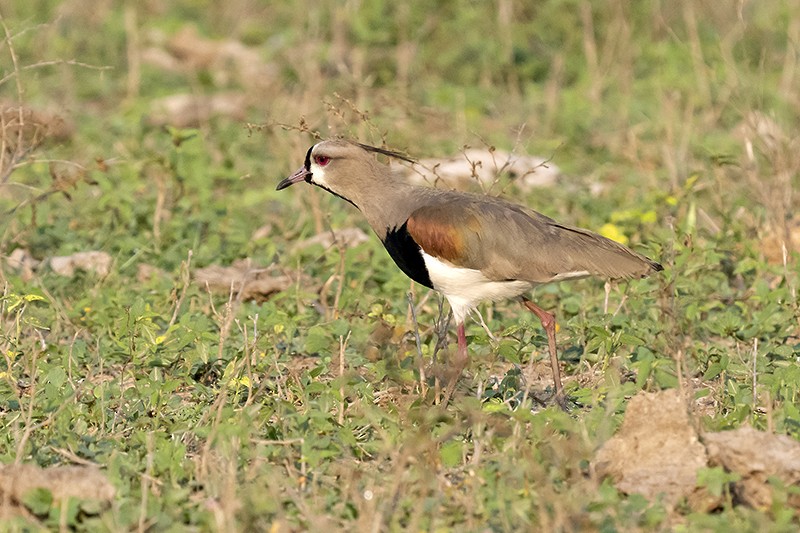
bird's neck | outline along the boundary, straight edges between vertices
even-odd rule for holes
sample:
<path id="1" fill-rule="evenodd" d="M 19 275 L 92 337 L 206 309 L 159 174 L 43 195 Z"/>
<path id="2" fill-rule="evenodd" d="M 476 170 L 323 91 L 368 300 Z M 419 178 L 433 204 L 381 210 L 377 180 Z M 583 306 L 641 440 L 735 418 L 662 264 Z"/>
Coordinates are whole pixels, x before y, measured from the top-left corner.
<path id="1" fill-rule="evenodd" d="M 403 182 L 380 182 L 374 184 L 369 193 L 372 197 L 371 202 L 366 197 L 361 203 L 355 202 L 362 212 L 370 225 L 380 238 L 384 238 L 386 231 L 402 226 L 408 219 L 410 215 L 417 207 L 417 199 L 419 195 L 419 188 Z M 375 202 L 375 198 L 380 198 L 379 202 Z"/>

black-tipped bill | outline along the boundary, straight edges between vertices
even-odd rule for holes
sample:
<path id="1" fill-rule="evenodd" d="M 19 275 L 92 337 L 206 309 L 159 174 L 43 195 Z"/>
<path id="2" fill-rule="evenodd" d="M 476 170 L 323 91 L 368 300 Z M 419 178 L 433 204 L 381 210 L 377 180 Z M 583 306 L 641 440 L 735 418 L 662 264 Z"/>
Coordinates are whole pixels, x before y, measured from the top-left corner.
<path id="1" fill-rule="evenodd" d="M 277 185 L 276 190 L 281 190 L 286 188 L 296 183 L 303 181 L 307 181 L 310 179 L 311 173 L 307 168 L 303 167 L 299 169 L 290 176 L 284 179 Z"/>

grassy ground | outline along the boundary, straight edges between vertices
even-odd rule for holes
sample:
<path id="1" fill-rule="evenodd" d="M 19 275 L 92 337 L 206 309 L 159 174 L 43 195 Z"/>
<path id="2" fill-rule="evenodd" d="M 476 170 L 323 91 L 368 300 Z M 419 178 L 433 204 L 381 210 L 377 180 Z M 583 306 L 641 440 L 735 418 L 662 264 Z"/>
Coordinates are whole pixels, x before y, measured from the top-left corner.
<path id="1" fill-rule="evenodd" d="M 0 5 L 5 40 L 0 44 L 0 101 L 3 127 L 0 177 L 0 462 L 40 465 L 97 464 L 117 491 L 107 506 L 59 501 L 40 491 L 25 498 L 8 528 L 40 527 L 86 530 L 564 530 L 794 530 L 799 519 L 784 497 L 761 511 L 726 501 L 709 513 L 623 494 L 588 468 L 595 451 L 618 427 L 629 397 L 641 390 L 681 387 L 692 394 L 698 426 L 715 430 L 750 425 L 800 439 L 798 265 L 800 218 L 796 217 L 800 115 L 800 13 L 795 2 L 522 1 L 417 3 L 392 2 L 116 1 L 47 0 L 11 1 Z M 666 272 L 647 280 L 611 288 L 607 303 L 602 281 L 588 280 L 536 289 L 537 303 L 559 315 L 559 350 L 575 407 L 569 413 L 520 399 L 526 387 L 547 396 L 546 342 L 536 321 L 512 302 L 481 308 L 495 343 L 475 321 L 467 326 L 473 358 L 448 409 L 432 405 L 436 367 L 425 367 L 437 344 L 438 297 L 408 283 L 374 238 L 355 246 L 294 246 L 317 233 L 365 224 L 355 209 L 321 191 L 298 187 L 275 193 L 277 181 L 299 166 L 315 136 L 345 135 L 429 158 L 457 153 L 465 144 L 546 156 L 563 171 L 557 186 L 522 192 L 504 175 L 496 189 L 562 221 L 609 232 L 664 264 Z M 249 258 L 271 276 L 291 279 L 267 299 L 247 300 L 236 290 L 214 293 L 193 279 L 199 269 Z M 8 259 L 25 251 L 36 261 L 92 250 L 108 253 L 111 263 L 61 275 L 44 263 L 21 268 Z M 206 100 L 178 110 L 164 99 L 179 93 Z"/>

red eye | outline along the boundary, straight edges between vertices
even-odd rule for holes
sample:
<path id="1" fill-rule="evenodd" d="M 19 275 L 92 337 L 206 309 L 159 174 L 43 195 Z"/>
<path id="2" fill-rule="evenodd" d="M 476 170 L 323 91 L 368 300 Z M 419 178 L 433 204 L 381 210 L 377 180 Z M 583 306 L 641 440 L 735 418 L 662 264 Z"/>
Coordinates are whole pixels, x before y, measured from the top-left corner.
<path id="1" fill-rule="evenodd" d="M 320 166 L 325 166 L 330 162 L 330 158 L 325 156 L 319 155 L 318 155 L 314 157 L 314 161 Z"/>

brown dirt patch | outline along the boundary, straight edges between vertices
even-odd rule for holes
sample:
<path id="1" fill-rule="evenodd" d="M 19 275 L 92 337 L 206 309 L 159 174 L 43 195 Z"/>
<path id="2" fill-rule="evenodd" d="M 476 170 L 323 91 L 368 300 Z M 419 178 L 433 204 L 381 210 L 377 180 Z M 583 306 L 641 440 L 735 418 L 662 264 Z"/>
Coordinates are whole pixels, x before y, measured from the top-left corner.
<path id="1" fill-rule="evenodd" d="M 0 511 L 0 518 L 18 515 L 28 516 L 29 514 L 23 503 L 27 494 L 36 489 L 46 489 L 52 494 L 54 502 L 60 502 L 72 498 L 97 501 L 109 505 L 116 493 L 116 489 L 99 469 L 85 466 L 60 466 L 44 468 L 29 464 L 0 466 L 0 500 L 2 504 Z"/>
<path id="2" fill-rule="evenodd" d="M 697 486 L 697 474 L 700 469 L 710 467 L 722 467 L 728 472 L 738 474 L 740 479 L 729 486 L 735 503 L 759 509 L 768 509 L 773 502 L 775 481 L 785 487 L 800 485 L 800 443 L 788 436 L 771 434 L 748 427 L 728 431 L 699 434 L 689 416 L 686 402 L 678 390 L 668 390 L 654 393 L 641 393 L 631 399 L 621 429 L 599 449 L 593 462 L 594 471 L 602 477 L 610 477 L 621 492 L 641 494 L 649 499 L 661 498 L 671 508 L 685 499 L 693 510 L 707 511 L 721 505 L 721 498 L 710 494 L 703 488 Z M 800 497 L 789 497 L 787 504 L 800 509 Z"/>

